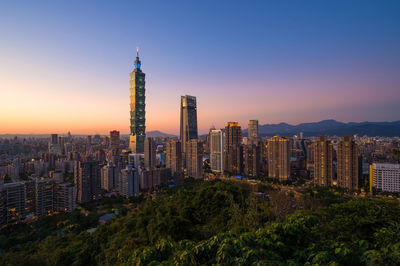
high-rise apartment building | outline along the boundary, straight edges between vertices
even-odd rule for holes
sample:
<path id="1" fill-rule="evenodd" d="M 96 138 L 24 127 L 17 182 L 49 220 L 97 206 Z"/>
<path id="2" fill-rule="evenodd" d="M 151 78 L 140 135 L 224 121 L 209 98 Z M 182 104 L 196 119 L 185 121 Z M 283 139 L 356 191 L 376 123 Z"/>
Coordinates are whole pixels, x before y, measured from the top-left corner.
<path id="1" fill-rule="evenodd" d="M 250 143 L 252 144 L 243 145 L 243 159 L 244 173 L 246 176 L 255 177 L 259 175 L 260 175 L 261 165 L 261 144 L 259 143 Z"/>
<path id="2" fill-rule="evenodd" d="M 77 202 L 81 203 L 85 203 L 94 200 L 101 199 L 102 195 L 101 190 L 101 180 L 100 167 L 99 162 L 93 161 L 89 161 L 85 162 L 78 162 L 75 168 L 75 185 L 77 193 Z"/>
<path id="3" fill-rule="evenodd" d="M 55 198 L 56 204 L 56 211 L 59 212 L 72 212 L 76 207 L 76 191 L 74 185 L 70 183 L 61 182 L 63 183 L 57 183 L 56 186 L 56 194 Z"/>
<path id="4" fill-rule="evenodd" d="M 223 130 L 217 130 L 215 129 L 210 131 L 209 139 L 210 141 L 210 160 L 211 170 L 217 172 L 223 172 L 224 170 L 224 134 Z"/>
<path id="5" fill-rule="evenodd" d="M 181 149 L 181 145 L 180 141 L 176 139 L 171 139 L 173 140 L 168 141 L 166 145 L 166 167 L 171 169 L 171 175 L 176 178 L 181 178 L 183 174 L 183 157 Z"/>
<path id="6" fill-rule="evenodd" d="M 119 194 L 123 196 L 128 197 L 137 196 L 139 193 L 139 178 L 137 170 L 129 167 L 126 168 L 121 170 L 120 175 Z"/>
<path id="7" fill-rule="evenodd" d="M 242 152 L 243 150 L 241 146 L 242 138 L 242 132 L 241 128 L 237 122 L 228 122 L 228 123 L 224 130 L 225 134 L 224 141 L 224 164 L 225 170 L 231 173 L 237 174 L 241 174 L 242 168 Z"/>
<path id="8" fill-rule="evenodd" d="M 258 138 L 258 120 L 251 120 L 249 121 L 248 130 L 248 138 L 250 139 L 254 139 Z"/>
<path id="9" fill-rule="evenodd" d="M 25 191 L 23 182 L 12 183 L 4 184 L 3 190 L 4 208 L 4 223 L 10 223 L 22 221 L 25 217 L 26 213 L 25 210 Z"/>
<path id="10" fill-rule="evenodd" d="M 196 97 L 187 95 L 181 97 L 180 120 L 180 133 L 181 149 L 184 154 L 185 152 L 186 144 L 189 140 L 198 138 L 197 117 L 197 110 Z"/>
<path id="11" fill-rule="evenodd" d="M 135 62 L 135 68 L 130 74 L 130 128 L 131 134 L 130 136 L 129 147 L 132 153 L 144 153 L 145 129 L 145 73 L 142 72 L 141 67 L 141 62 L 139 58 L 138 49 L 137 51 L 137 56 Z"/>
<path id="12" fill-rule="evenodd" d="M 156 162 L 157 164 L 156 157 L 156 145 L 155 141 L 151 138 L 146 138 L 144 145 L 144 164 L 146 169 L 151 169 L 156 167 Z"/>
<path id="13" fill-rule="evenodd" d="M 202 154 L 203 156 L 202 149 L 202 144 L 199 140 L 195 139 L 192 139 L 186 142 L 186 150 L 185 154 L 186 158 L 186 162 L 187 176 L 195 178 L 202 178 L 203 174 L 203 165 Z"/>
<path id="14" fill-rule="evenodd" d="M 4 184 L 0 181 L 0 228 L 3 224 L 21 222 L 27 217 L 34 215 L 38 217 L 48 215 L 54 213 L 55 211 L 62 212 L 69 212 L 76 208 L 74 193 L 75 189 L 71 183 L 59 183 L 54 179 L 38 179 Z M 67 193 L 63 187 L 68 187 Z M 64 192 L 62 197 L 59 196 L 61 192 Z"/>
<path id="15" fill-rule="evenodd" d="M 110 145 L 111 149 L 119 149 L 120 143 L 120 132 L 116 130 L 112 130 L 114 131 L 110 131 Z"/>
<path id="16" fill-rule="evenodd" d="M 351 136 L 344 136 L 340 141 L 338 146 L 337 155 L 337 174 L 338 186 L 341 187 L 351 189 L 358 189 L 358 154 L 357 145 L 354 140 Z"/>
<path id="17" fill-rule="evenodd" d="M 333 181 L 333 147 L 331 141 L 325 136 L 320 136 L 318 140 L 313 144 L 314 156 L 314 184 L 321 186 L 331 186 Z"/>
<path id="18" fill-rule="evenodd" d="M 101 188 L 108 191 L 111 191 L 117 188 L 118 182 L 119 173 L 119 169 L 116 165 L 111 162 L 109 162 L 109 163 L 101 168 Z"/>
<path id="19" fill-rule="evenodd" d="M 400 192 L 400 164 L 375 163 L 370 166 L 370 190 L 371 194 L 374 186 L 378 191 L 396 192 Z"/>
<path id="20" fill-rule="evenodd" d="M 55 200 L 54 202 L 55 190 L 55 182 L 52 180 L 46 179 L 44 180 L 36 180 L 35 185 L 35 204 L 36 206 L 35 211 L 35 215 L 38 216 L 44 216 L 50 214 L 52 214 L 56 209 Z"/>
<path id="21" fill-rule="evenodd" d="M 291 140 L 288 138 L 281 137 L 275 136 L 268 141 L 268 178 L 275 178 L 281 180 L 286 180 L 290 178 L 290 162 Z"/>

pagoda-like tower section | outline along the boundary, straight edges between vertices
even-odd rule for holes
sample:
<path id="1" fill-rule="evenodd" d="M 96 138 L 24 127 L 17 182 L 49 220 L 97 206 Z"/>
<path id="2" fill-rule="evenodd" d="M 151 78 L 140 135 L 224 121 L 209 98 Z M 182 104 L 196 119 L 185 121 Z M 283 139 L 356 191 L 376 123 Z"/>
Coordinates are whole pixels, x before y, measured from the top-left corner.
<path id="1" fill-rule="evenodd" d="M 137 56 L 135 62 L 135 68 L 130 74 L 130 129 L 131 133 L 130 138 L 129 147 L 132 153 L 144 153 L 145 129 L 145 73 L 142 72 L 141 67 L 141 62 L 139 59 L 138 48 L 137 50 Z"/>

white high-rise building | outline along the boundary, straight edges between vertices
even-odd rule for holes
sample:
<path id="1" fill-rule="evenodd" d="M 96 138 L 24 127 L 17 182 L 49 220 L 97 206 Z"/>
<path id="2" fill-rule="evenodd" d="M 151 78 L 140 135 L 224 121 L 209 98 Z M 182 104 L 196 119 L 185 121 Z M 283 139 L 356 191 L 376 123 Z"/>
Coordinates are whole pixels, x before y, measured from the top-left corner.
<path id="1" fill-rule="evenodd" d="M 118 183 L 119 171 L 118 167 L 111 162 L 110 161 L 107 165 L 102 167 L 101 172 L 101 185 L 102 189 L 104 189 L 108 191 L 110 191 L 116 188 Z"/>
<path id="2" fill-rule="evenodd" d="M 119 181 L 119 194 L 123 196 L 128 197 L 137 196 L 139 193 L 139 177 L 138 173 L 136 169 L 132 169 L 129 165 L 126 169 L 121 170 Z"/>
<path id="3" fill-rule="evenodd" d="M 223 172 L 224 170 L 224 132 L 221 130 L 211 130 L 210 135 L 210 160 L 211 170 L 217 172 Z"/>
<path id="4" fill-rule="evenodd" d="M 370 190 L 372 193 L 372 186 L 379 190 L 383 191 L 394 192 L 400 192 L 400 164 L 375 163 L 370 166 Z"/>

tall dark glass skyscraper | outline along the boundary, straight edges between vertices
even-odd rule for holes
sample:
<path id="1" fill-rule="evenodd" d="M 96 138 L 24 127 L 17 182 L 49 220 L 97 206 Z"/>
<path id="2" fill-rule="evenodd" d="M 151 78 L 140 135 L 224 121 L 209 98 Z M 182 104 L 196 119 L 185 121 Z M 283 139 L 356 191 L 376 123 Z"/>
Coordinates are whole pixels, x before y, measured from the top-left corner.
<path id="1" fill-rule="evenodd" d="M 181 101 L 180 124 L 180 138 L 182 150 L 184 153 L 186 149 L 186 142 L 192 139 L 197 139 L 198 137 L 197 118 L 197 114 L 196 97 L 187 95 L 181 97 Z"/>
<path id="2" fill-rule="evenodd" d="M 137 50 L 137 56 L 135 62 L 135 68 L 130 74 L 130 128 L 131 134 L 130 136 L 129 147 L 132 153 L 144 153 L 145 129 L 145 73 L 142 72 L 141 67 L 141 61 L 139 60 L 138 49 Z"/>

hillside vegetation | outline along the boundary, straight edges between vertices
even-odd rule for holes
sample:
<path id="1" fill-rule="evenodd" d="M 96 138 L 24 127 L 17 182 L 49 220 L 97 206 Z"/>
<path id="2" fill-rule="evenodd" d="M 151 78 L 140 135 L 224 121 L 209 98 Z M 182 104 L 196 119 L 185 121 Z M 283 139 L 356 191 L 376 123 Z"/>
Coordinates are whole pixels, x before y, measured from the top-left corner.
<path id="1" fill-rule="evenodd" d="M 0 258 L 0 265 L 169 265 L 173 264 L 186 265 L 277 265 L 281 264 L 302 265 L 398 265 L 400 261 L 400 208 L 397 201 L 383 199 L 347 198 L 343 192 L 322 188 L 306 189 L 298 195 L 283 192 L 266 185 L 251 186 L 247 183 L 220 181 L 191 181 L 183 186 L 164 191 L 155 197 L 151 196 L 138 200 L 109 223 L 98 227 L 94 233 L 88 233 L 85 229 L 94 223 L 85 216 L 63 217 L 67 221 L 56 227 L 58 233 L 54 233 L 54 228 L 47 224 L 50 232 L 23 238 L 28 232 L 27 227 L 8 229 L 0 234 L 0 247 L 4 251 Z M 77 226 L 79 219 L 87 225 Z"/>

